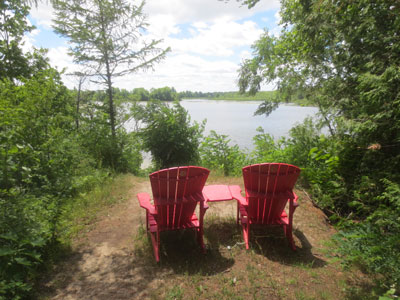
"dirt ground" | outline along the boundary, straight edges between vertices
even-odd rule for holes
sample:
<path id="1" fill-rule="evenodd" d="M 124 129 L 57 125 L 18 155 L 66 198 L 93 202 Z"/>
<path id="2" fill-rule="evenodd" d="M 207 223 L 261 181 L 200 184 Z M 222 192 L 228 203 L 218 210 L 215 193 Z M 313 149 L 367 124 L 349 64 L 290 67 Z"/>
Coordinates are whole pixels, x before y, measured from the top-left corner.
<path id="1" fill-rule="evenodd" d="M 127 201 L 115 205 L 99 218 L 90 231 L 82 235 L 74 242 L 72 252 L 43 282 L 41 299 L 61 299 L 65 300 L 80 299 L 254 299 L 363 299 L 362 292 L 368 289 L 369 280 L 359 271 L 344 271 L 331 249 L 330 238 L 335 232 L 324 214 L 314 206 L 305 192 L 296 190 L 300 197 L 300 205 L 295 214 L 294 221 L 294 235 L 297 248 L 296 252 L 290 250 L 280 228 L 266 229 L 257 229 L 252 233 L 251 250 L 245 250 L 240 229 L 235 223 L 236 205 L 234 201 L 211 204 L 205 219 L 205 241 L 207 245 L 207 254 L 200 253 L 196 243 L 192 243 L 191 232 L 182 234 L 176 233 L 166 234 L 162 239 L 161 263 L 155 263 L 151 247 L 144 232 L 145 212 L 139 205 L 135 194 L 141 192 L 151 193 L 149 181 L 145 178 L 132 177 L 132 187 L 128 193 Z M 242 184 L 241 178 L 210 178 L 206 184 Z"/>

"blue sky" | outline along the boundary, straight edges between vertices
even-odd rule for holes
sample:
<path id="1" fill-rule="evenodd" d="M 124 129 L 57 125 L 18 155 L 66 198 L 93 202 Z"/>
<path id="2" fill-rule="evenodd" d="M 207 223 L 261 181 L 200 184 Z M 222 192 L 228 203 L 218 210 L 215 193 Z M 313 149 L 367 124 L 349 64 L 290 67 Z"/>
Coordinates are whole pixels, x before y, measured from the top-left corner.
<path id="1" fill-rule="evenodd" d="M 251 45 L 255 42 L 265 29 L 275 35 L 279 34 L 278 19 L 279 1 L 261 0 L 252 10 L 242 6 L 234 0 L 228 2 L 213 0 L 147 0 L 144 8 L 149 25 L 146 34 L 146 38 L 163 39 L 163 47 L 171 47 L 172 51 L 168 55 L 164 61 L 155 66 L 154 71 L 150 71 L 133 74 L 115 80 L 115 87 L 130 89 L 138 87 L 143 87 L 147 89 L 168 86 L 174 87 L 179 91 L 187 90 L 208 92 L 217 91 L 236 91 L 237 71 L 242 60 L 251 57 Z M 27 37 L 27 46 L 43 47 L 49 49 L 48 55 L 52 64 L 60 70 L 65 68 L 69 73 L 80 69 L 72 63 L 72 59 L 68 54 L 68 41 L 56 35 L 51 29 L 52 9 L 47 3 L 39 3 L 38 7 L 31 12 L 30 21 L 38 28 Z M 71 88 L 76 85 L 76 80 L 69 76 L 63 76 L 64 83 Z M 262 90 L 273 90 L 273 85 L 265 85 Z M 92 85 L 85 88 L 97 88 Z"/>

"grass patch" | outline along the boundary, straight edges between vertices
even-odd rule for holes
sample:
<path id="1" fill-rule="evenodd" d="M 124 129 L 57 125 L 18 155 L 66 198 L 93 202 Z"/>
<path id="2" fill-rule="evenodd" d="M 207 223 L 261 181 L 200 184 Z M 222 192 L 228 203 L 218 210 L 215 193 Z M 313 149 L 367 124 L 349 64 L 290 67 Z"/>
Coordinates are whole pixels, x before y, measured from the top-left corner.
<path id="1" fill-rule="evenodd" d="M 106 212 L 105 208 L 126 200 L 129 188 L 132 188 L 132 175 L 128 174 L 120 174 L 113 177 L 104 178 L 104 180 L 89 191 L 84 193 L 80 193 L 76 198 L 70 200 L 64 205 L 60 219 L 58 231 L 60 242 L 67 243 L 84 230 L 89 230 L 99 215 L 100 214 L 105 214 Z"/>

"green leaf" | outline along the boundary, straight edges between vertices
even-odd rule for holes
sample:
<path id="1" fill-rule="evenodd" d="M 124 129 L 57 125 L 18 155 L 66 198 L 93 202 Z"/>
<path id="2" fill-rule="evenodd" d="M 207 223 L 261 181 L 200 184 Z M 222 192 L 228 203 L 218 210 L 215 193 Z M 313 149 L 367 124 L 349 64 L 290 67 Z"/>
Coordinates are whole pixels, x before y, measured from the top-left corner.
<path id="1" fill-rule="evenodd" d="M 0 248 L 0 256 L 7 256 L 14 255 L 14 254 L 18 252 L 11 248 Z"/>
<path id="2" fill-rule="evenodd" d="M 25 258 L 18 257 L 16 258 L 15 259 L 15 260 L 18 264 L 26 266 L 32 266 L 32 263 L 28 260 Z"/>

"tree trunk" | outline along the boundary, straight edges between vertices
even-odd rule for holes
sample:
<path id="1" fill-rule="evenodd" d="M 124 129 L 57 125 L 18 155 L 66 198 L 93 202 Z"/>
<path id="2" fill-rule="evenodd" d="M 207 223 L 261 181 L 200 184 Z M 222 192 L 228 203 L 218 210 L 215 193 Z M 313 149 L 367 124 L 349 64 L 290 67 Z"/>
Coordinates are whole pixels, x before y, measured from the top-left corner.
<path id="1" fill-rule="evenodd" d="M 110 153 L 111 165 L 114 170 L 115 166 L 115 151 L 117 148 L 116 138 L 115 121 L 115 113 L 113 100 L 112 81 L 112 73 L 110 67 L 110 61 L 108 45 L 106 35 L 107 30 L 106 29 L 106 22 L 104 18 L 102 5 L 101 1 L 98 1 L 99 9 L 101 20 L 101 32 L 102 36 L 104 61 L 106 66 L 106 80 L 107 89 L 109 104 L 109 112 L 111 132 L 111 147 L 112 149 Z"/>
<path id="2" fill-rule="evenodd" d="M 79 80 L 78 90 L 77 94 L 76 109 L 76 129 L 79 130 L 79 117 L 80 103 L 81 97 L 80 99 L 81 94 L 81 90 L 82 84 L 84 80 L 84 79 L 82 76 Z"/>
<path id="3" fill-rule="evenodd" d="M 113 96 L 111 79 L 111 75 L 107 75 L 108 78 L 107 79 L 108 90 L 109 106 L 110 122 L 112 138 L 113 138 L 113 142 L 115 142 L 116 135 L 115 124 L 115 113 L 113 100 Z M 108 69 L 108 65 L 107 63 L 107 67 Z"/>

